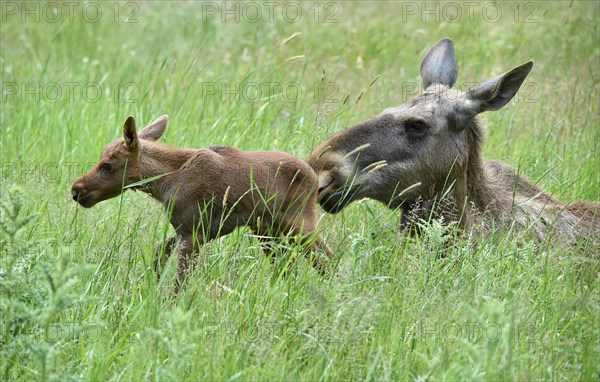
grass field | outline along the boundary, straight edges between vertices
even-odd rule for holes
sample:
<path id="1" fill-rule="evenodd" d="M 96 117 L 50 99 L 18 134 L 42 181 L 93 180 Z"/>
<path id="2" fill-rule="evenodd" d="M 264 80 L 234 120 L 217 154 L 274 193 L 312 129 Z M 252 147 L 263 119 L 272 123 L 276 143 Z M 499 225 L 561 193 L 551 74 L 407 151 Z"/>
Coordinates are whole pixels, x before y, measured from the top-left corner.
<path id="1" fill-rule="evenodd" d="M 516 100 L 500 111 L 482 116 L 488 137 L 484 156 L 510 163 L 562 201 L 599 200 L 600 190 L 600 54 L 599 3 L 592 1 L 518 2 L 363 2 L 253 3 L 219 2 L 1 2 L 0 76 L 2 84 L 0 123 L 1 198 L 0 233 L 1 380 L 600 380 L 600 327 L 599 262 L 592 250 L 569 253 L 497 237 L 487 238 L 464 236 L 449 246 L 450 230 L 433 222 L 419 239 L 404 238 L 399 231 L 400 214 L 370 200 L 355 203 L 337 216 L 322 214 L 321 233 L 336 254 L 337 268 L 331 276 L 322 277 L 302 258 L 289 276 L 280 277 L 284 259 L 272 266 L 247 228 L 206 245 L 185 291 L 173 298 L 173 269 L 159 285 L 151 267 L 155 245 L 173 232 L 160 205 L 141 193 L 130 192 L 85 211 L 70 199 L 70 185 L 98 159 L 106 142 L 119 138 L 126 117 L 133 114 L 140 125 L 166 113 L 171 118 L 163 142 L 177 146 L 198 147 L 219 143 L 245 149 L 286 151 L 303 159 L 330 134 L 407 100 L 420 88 L 419 65 L 426 50 L 444 36 L 454 39 L 459 66 L 458 87 L 466 88 L 532 59 L 535 64 Z"/>

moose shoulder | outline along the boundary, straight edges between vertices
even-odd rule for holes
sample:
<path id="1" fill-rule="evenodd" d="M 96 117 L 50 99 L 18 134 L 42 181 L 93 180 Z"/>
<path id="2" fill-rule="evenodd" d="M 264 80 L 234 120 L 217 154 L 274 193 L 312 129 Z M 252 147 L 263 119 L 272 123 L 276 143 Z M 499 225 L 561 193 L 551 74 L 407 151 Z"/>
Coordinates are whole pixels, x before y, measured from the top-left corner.
<path id="1" fill-rule="evenodd" d="M 520 227 L 533 226 L 539 241 L 554 234 L 576 238 L 581 234 L 592 234 L 596 236 L 600 233 L 600 202 L 581 202 L 565 206 L 502 163 L 486 161 L 480 156 L 484 133 L 476 117 L 481 112 L 501 109 L 513 98 L 533 66 L 531 60 L 504 74 L 484 82 L 464 92 L 451 89 L 457 78 L 458 69 L 452 41 L 444 38 L 431 48 L 424 57 L 420 68 L 423 84 L 423 93 L 399 106 L 386 109 L 378 115 L 362 123 L 334 134 L 314 150 L 308 161 L 318 174 L 319 180 L 318 200 L 322 207 L 330 213 L 339 212 L 353 201 L 362 198 L 371 198 L 402 210 L 402 226 L 410 226 L 418 219 L 441 215 L 445 221 L 456 221 L 462 229 L 471 228 L 476 222 L 488 227 L 502 223 L 515 223 Z"/>

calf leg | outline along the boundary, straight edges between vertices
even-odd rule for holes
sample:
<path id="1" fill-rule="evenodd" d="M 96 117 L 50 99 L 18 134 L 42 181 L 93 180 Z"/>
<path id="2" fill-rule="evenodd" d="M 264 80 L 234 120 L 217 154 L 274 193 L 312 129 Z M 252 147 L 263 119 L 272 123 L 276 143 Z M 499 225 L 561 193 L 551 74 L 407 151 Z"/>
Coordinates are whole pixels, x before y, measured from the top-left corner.
<path id="1" fill-rule="evenodd" d="M 326 273 L 329 267 L 329 260 L 332 258 L 333 254 L 331 250 L 319 235 L 314 232 L 310 232 L 299 236 L 301 243 L 306 248 L 305 255 L 309 260 L 312 254 L 312 266 L 322 274 Z"/>
<path id="2" fill-rule="evenodd" d="M 161 256 L 162 250 L 163 244 L 161 244 L 156 247 L 154 259 L 153 258 L 154 265 L 154 269 L 158 280 L 159 280 L 162 272 L 162 267 L 168 260 L 176 244 L 178 237 L 174 236 L 168 239 L 164 245 L 165 247 L 164 252 L 164 256 Z M 161 257 L 165 257 L 164 258 L 164 261 L 161 261 Z"/>
<path id="3" fill-rule="evenodd" d="M 186 235 L 183 235 L 180 243 L 178 255 L 178 271 L 175 288 L 175 293 L 176 295 L 184 282 L 191 262 L 193 267 L 199 246 L 203 244 L 201 235 L 198 235 L 197 240 L 194 240 L 194 236 L 190 234 Z"/>
<path id="4" fill-rule="evenodd" d="M 329 261 L 333 256 L 331 249 L 327 245 L 317 231 L 317 220 L 315 210 L 309 208 L 304 211 L 302 218 L 300 229 L 295 229 L 302 243 L 307 249 L 305 256 L 310 259 L 312 252 L 312 263 L 314 268 L 320 271 L 321 274 L 325 274 L 329 267 Z"/>
<path id="5" fill-rule="evenodd" d="M 291 232 L 304 249 L 305 256 L 310 259 L 312 254 L 312 264 L 321 274 L 325 274 L 329 265 L 329 259 L 333 256 L 332 252 L 317 232 L 316 227 L 317 221 L 314 210 L 306 209 L 299 222 L 297 221 L 293 222 L 284 218 L 284 227 L 292 227 L 283 232 Z"/>
<path id="6" fill-rule="evenodd" d="M 273 240 L 269 237 L 261 236 L 257 233 L 257 237 L 266 256 L 271 261 L 269 262 L 274 263 L 275 259 L 276 256 L 278 251 L 274 248 L 273 244 Z"/>
<path id="7" fill-rule="evenodd" d="M 276 258 L 284 252 L 281 247 L 277 248 L 277 243 L 281 242 L 283 238 L 279 237 L 270 238 L 268 237 L 258 237 L 264 252 L 266 256 L 270 259 L 271 264 L 275 263 Z M 295 265 L 295 259 L 290 259 L 288 266 L 285 272 L 286 276 Z"/>
<path id="8" fill-rule="evenodd" d="M 329 261 L 332 257 L 332 252 L 319 235 L 314 232 L 306 233 L 299 230 L 293 230 L 295 240 L 302 248 L 304 255 L 307 259 L 312 260 L 313 267 L 318 270 L 321 274 L 325 274 L 329 267 Z M 266 254 L 271 257 L 271 262 L 273 262 L 274 258 L 271 250 L 264 248 Z M 289 266 L 288 271 L 295 265 L 295 259 L 291 259 Z"/>
<path id="9" fill-rule="evenodd" d="M 316 254 L 324 254 L 325 258 L 316 259 L 316 262 L 313 262 L 313 266 L 314 266 L 320 270 L 322 274 L 326 273 L 329 267 L 329 263 L 333 256 L 333 253 L 329 246 L 325 243 L 320 235 L 317 235 L 316 239 L 313 244 L 313 249 Z"/>

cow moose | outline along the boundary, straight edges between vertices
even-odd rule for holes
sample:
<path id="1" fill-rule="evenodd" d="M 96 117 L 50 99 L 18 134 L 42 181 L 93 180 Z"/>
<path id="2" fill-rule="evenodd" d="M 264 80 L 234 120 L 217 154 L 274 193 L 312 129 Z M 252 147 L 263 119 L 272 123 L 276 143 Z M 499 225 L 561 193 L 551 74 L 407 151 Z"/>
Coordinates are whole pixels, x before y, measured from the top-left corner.
<path id="1" fill-rule="evenodd" d="M 316 201 L 317 181 L 315 173 L 304 161 L 285 153 L 262 151 L 242 151 L 228 146 L 217 146 L 195 149 L 179 149 L 156 142 L 164 133 L 168 120 L 167 116 L 160 117 L 137 133 L 134 118 L 130 116 L 124 123 L 123 137 L 106 145 L 98 164 L 72 185 L 72 199 L 87 209 L 102 201 L 120 195 L 127 187 L 144 191 L 163 204 L 170 214 L 170 221 L 176 232 L 165 244 L 164 250 L 166 258 L 178 246 L 178 276 L 176 286 L 178 290 L 189 266 L 201 244 L 229 233 L 239 226 L 249 226 L 262 243 L 267 256 L 273 254 L 272 241 L 292 237 L 304 247 L 307 257 L 313 251 L 313 265 L 323 272 L 332 253 L 317 233 Z M 153 262 L 159 276 L 161 245 Z"/>
<path id="2" fill-rule="evenodd" d="M 536 240 L 543 241 L 551 236 L 576 239 L 581 235 L 593 235 L 600 238 L 600 203 L 583 201 L 568 205 L 564 205 L 504 164 L 483 159 L 481 153 L 484 136 L 481 126 L 476 117 L 479 113 L 500 109 L 511 100 L 534 65 L 529 61 L 499 76 L 486 81 L 463 92 L 452 88 L 457 78 L 458 69 L 452 40 L 445 38 L 434 45 L 426 54 L 420 66 L 423 88 L 423 92 L 400 106 L 385 109 L 378 115 L 364 122 L 336 133 L 327 139 L 312 152 L 308 161 L 319 176 L 318 201 L 325 211 L 336 214 L 357 199 L 370 198 L 402 210 L 401 227 L 405 229 L 416 226 L 415 222 L 432 217 L 440 217 L 447 223 L 454 222 L 463 230 L 475 228 L 475 224 L 487 228 L 507 223 L 522 227 L 532 227 Z"/>

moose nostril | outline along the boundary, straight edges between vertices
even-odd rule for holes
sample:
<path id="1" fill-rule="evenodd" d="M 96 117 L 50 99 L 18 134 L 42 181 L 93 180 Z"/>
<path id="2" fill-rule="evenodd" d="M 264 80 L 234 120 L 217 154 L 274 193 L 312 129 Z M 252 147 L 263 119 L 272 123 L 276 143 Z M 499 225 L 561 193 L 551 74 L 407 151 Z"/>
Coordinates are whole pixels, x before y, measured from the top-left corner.
<path id="1" fill-rule="evenodd" d="M 72 199 L 76 201 L 78 200 L 79 195 L 79 191 L 77 190 L 72 190 Z"/>

